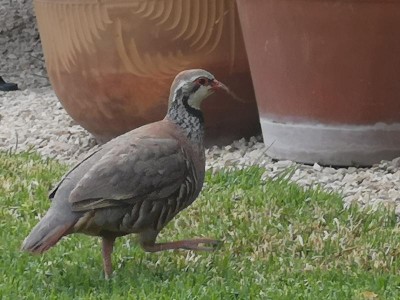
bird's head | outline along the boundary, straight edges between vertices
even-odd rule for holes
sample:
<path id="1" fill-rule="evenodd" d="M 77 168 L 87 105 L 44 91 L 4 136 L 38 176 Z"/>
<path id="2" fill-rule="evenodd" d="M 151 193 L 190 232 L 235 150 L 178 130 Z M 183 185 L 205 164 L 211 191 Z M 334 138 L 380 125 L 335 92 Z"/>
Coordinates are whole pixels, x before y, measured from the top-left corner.
<path id="1" fill-rule="evenodd" d="M 188 110 L 195 110 L 199 112 L 202 101 L 216 91 L 221 89 L 227 91 L 229 90 L 225 85 L 215 79 L 215 77 L 210 73 L 204 70 L 198 69 L 193 69 L 191 70 L 187 70 L 182 72 L 177 75 L 171 87 L 169 101 L 169 107 L 176 105 L 183 105 Z"/>

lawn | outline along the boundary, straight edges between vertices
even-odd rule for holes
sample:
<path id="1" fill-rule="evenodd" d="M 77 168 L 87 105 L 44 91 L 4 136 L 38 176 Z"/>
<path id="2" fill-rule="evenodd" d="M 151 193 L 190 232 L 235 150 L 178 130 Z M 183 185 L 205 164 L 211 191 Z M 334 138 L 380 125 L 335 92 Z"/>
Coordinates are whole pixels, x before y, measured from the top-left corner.
<path id="1" fill-rule="evenodd" d="M 22 240 L 48 207 L 47 192 L 68 168 L 54 161 L 44 160 L 35 153 L 10 154 L 2 152 L 0 158 L 0 298 L 7 299 L 292 299 L 400 299 L 400 239 L 399 228 L 394 212 L 387 209 L 360 208 L 356 206 L 344 209 L 340 195 L 327 193 L 317 187 L 305 190 L 290 182 L 283 176 L 265 181 L 261 179 L 264 170 L 254 167 L 239 171 L 219 172 L 215 174 L 207 173 L 206 185 L 199 199 L 188 209 L 182 213 L 162 231 L 159 240 L 166 241 L 194 237 L 214 237 L 224 241 L 223 247 L 213 253 L 196 253 L 184 250 L 149 254 L 144 252 L 136 245 L 134 236 L 120 238 L 117 242 L 113 258 L 115 273 L 109 283 L 103 279 L 100 243 L 98 238 L 76 235 L 65 238 L 54 248 L 42 256 L 33 256 L 19 251 Z"/>

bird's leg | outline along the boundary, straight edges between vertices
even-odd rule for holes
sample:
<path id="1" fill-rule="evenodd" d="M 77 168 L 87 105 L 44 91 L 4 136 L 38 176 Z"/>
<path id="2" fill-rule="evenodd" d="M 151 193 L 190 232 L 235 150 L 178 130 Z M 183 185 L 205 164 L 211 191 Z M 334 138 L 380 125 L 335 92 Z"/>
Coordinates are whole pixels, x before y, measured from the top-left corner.
<path id="1" fill-rule="evenodd" d="M 178 249 L 182 249 L 200 251 L 214 251 L 217 247 L 217 246 L 221 244 L 221 241 L 210 239 L 202 238 L 200 239 L 184 240 L 171 242 L 159 243 L 154 243 L 153 245 L 149 244 L 142 244 L 143 249 L 148 252 L 155 252 L 169 250 Z M 205 244 L 211 245 L 211 247 L 199 246 Z"/>
<path id="2" fill-rule="evenodd" d="M 171 242 L 159 243 L 155 243 L 156 237 L 158 233 L 147 233 L 140 234 L 140 243 L 143 249 L 148 252 L 157 252 L 161 251 L 177 249 L 181 249 L 201 251 L 212 251 L 216 249 L 222 242 L 217 240 L 205 238 L 194 239 L 190 240 L 184 240 Z M 211 245 L 211 247 L 199 246 L 206 244 Z"/>
<path id="3" fill-rule="evenodd" d="M 115 237 L 103 237 L 102 240 L 102 248 L 103 264 L 105 277 L 107 280 L 111 278 L 112 272 L 112 262 L 111 255 L 113 251 L 114 241 L 115 243 Z"/>

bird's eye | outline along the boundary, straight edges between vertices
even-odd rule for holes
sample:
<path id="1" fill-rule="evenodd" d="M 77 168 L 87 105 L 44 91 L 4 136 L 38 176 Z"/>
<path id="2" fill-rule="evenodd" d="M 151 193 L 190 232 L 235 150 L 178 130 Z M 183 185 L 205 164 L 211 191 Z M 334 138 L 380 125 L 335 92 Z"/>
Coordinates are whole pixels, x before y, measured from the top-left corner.
<path id="1" fill-rule="evenodd" d="M 208 82 L 207 81 L 205 78 L 201 78 L 198 80 L 199 84 L 204 85 Z"/>

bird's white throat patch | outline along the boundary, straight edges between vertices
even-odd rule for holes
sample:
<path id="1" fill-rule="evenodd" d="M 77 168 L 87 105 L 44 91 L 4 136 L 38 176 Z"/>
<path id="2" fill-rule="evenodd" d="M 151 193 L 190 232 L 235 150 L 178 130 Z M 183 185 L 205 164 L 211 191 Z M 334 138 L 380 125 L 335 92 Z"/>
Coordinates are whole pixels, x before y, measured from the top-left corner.
<path id="1" fill-rule="evenodd" d="M 188 104 L 195 109 L 200 110 L 200 107 L 203 100 L 213 92 L 207 87 L 205 86 L 200 86 L 197 91 L 190 95 L 188 100 Z"/>

